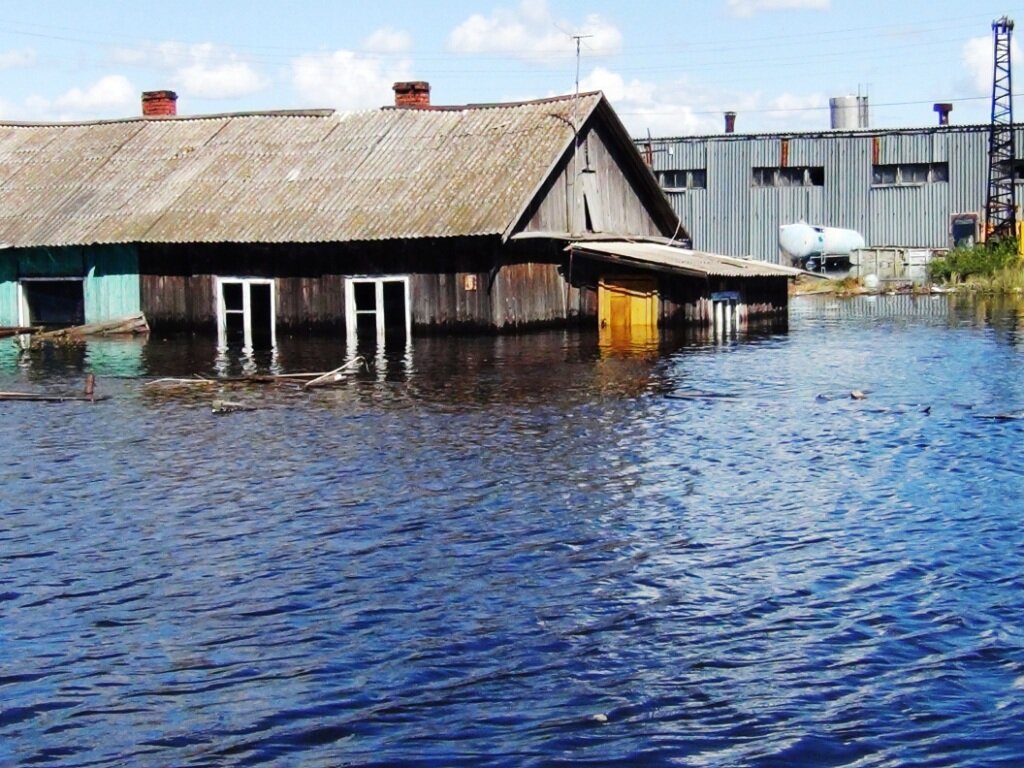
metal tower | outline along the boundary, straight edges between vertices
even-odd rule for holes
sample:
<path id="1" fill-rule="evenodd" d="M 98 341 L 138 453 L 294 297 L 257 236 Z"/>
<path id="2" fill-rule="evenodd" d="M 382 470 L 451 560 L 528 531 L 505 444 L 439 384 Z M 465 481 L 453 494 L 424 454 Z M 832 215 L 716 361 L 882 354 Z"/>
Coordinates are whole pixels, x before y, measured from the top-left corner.
<path id="1" fill-rule="evenodd" d="M 1016 237 L 1016 202 L 1014 178 L 1015 153 L 1012 106 L 1011 71 L 1011 39 L 1014 22 L 1005 16 L 992 24 L 994 39 L 994 68 L 991 121 L 989 139 L 989 171 L 986 213 L 987 217 L 987 242 L 995 243 L 1005 238 Z"/>

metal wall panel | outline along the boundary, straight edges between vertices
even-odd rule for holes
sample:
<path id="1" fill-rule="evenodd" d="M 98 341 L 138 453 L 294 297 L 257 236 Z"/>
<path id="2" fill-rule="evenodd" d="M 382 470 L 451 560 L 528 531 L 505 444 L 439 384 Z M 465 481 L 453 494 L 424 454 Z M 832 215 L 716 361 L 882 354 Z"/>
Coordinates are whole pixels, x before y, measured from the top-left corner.
<path id="1" fill-rule="evenodd" d="M 868 246 L 948 247 L 949 218 L 952 213 L 984 212 L 988 169 L 988 125 L 879 130 L 841 131 L 783 135 L 723 135 L 652 140 L 653 155 L 661 170 L 681 169 L 680 158 L 686 158 L 690 169 L 703 152 L 706 159 L 707 191 L 667 194 L 684 226 L 690 233 L 695 248 L 736 256 L 748 255 L 770 261 L 780 260 L 777 242 L 778 225 L 804 220 L 812 224 L 854 229 L 862 233 Z M 878 163 L 949 163 L 949 181 L 902 187 L 873 187 L 871 179 L 877 141 Z M 753 167 L 781 165 L 781 144 L 788 141 L 787 165 L 825 168 L 824 188 L 752 188 L 751 175 Z M 1018 155 L 1024 155 L 1024 129 L 1017 129 Z"/>

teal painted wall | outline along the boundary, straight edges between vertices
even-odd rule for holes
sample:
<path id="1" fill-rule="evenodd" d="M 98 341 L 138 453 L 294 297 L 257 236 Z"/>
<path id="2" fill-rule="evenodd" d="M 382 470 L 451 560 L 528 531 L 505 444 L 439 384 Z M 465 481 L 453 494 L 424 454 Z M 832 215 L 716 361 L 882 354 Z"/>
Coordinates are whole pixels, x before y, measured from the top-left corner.
<path id="1" fill-rule="evenodd" d="M 18 261 L 15 250 L 3 248 L 0 252 L 0 326 L 16 326 L 18 321 L 17 294 Z"/>
<path id="2" fill-rule="evenodd" d="M 91 323 L 117 319 L 141 313 L 141 300 L 138 255 L 136 248 L 130 245 L 118 245 L 84 249 L 85 282 L 84 291 L 86 323 Z"/>
<path id="3" fill-rule="evenodd" d="M 83 291 L 85 303 L 85 322 L 92 323 L 118 319 L 141 312 L 140 285 L 137 249 L 132 245 L 112 245 L 107 246 L 52 248 L 12 249 L 0 250 L 0 325 L 12 326 L 18 324 L 17 280 L 24 277 L 83 277 Z"/>

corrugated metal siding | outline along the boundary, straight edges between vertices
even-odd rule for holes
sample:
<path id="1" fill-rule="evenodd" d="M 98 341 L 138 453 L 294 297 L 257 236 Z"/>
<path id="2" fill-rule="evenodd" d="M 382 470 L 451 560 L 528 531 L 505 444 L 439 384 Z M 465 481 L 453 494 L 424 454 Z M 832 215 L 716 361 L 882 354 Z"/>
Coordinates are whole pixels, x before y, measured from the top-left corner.
<path id="1" fill-rule="evenodd" d="M 0 126 L 0 241 L 19 246 L 136 242 L 316 242 L 481 235 L 504 233 L 573 138 L 572 115 L 584 119 L 600 105 L 601 94 L 584 94 L 575 105 L 573 98 L 460 109 L 413 110 L 391 109 L 344 115 L 317 113 L 220 116 L 208 118 L 128 121 L 85 125 Z"/>
<path id="2" fill-rule="evenodd" d="M 650 140 L 655 170 L 706 168 L 708 189 L 666 193 L 697 249 L 774 261 L 782 260 L 778 250 L 778 226 L 802 220 L 814 224 L 855 229 L 863 234 L 867 244 L 947 248 L 950 214 L 984 210 L 987 187 L 988 126 L 955 126 L 948 128 L 757 136 L 725 135 Z M 871 187 L 874 137 L 878 137 L 879 163 L 949 163 L 949 181 L 902 188 Z M 788 166 L 819 166 L 825 168 L 825 186 L 818 188 L 753 188 L 750 177 L 754 167 L 781 165 L 783 140 L 788 140 Z M 1024 155 L 1024 129 L 1017 128 L 1018 155 Z M 642 148 L 649 140 L 636 140 Z"/>

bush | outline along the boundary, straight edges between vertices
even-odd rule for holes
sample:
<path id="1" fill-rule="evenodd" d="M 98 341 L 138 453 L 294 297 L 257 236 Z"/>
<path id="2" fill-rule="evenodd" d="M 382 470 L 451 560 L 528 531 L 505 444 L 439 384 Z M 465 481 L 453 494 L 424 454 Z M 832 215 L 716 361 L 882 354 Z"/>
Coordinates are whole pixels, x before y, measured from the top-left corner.
<path id="1" fill-rule="evenodd" d="M 949 251 L 946 255 L 932 260 L 929 269 L 929 274 L 933 280 L 953 282 L 974 276 L 988 277 L 1018 262 L 1018 245 L 1016 239 L 1004 239 L 992 247 L 982 244 L 978 244 L 968 247 L 959 247 Z"/>

